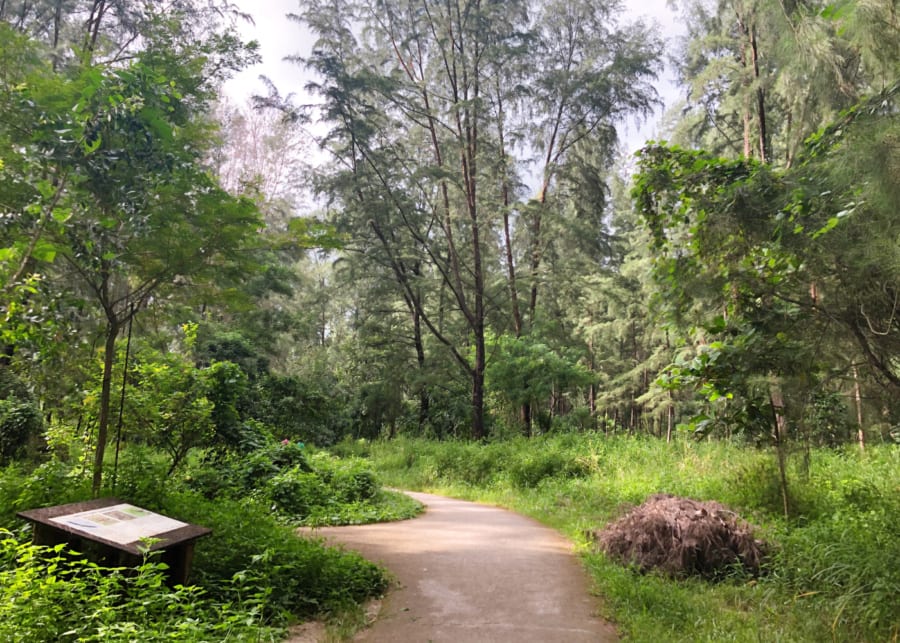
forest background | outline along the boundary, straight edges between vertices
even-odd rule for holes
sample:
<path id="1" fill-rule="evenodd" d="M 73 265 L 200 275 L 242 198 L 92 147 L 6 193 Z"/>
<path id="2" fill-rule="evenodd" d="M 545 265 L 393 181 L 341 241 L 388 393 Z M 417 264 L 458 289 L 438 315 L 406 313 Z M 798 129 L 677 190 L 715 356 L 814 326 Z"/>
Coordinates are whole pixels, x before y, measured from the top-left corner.
<path id="1" fill-rule="evenodd" d="M 221 99 L 222 82 L 258 59 L 258 47 L 236 36 L 244 15 L 226 2 L 1 1 L 0 37 L 0 453 L 5 461 L 52 456 L 76 465 L 97 494 L 115 484 L 120 449 L 150 447 L 164 454 L 169 474 L 179 471 L 199 448 L 244 455 L 283 439 L 328 447 L 346 438 L 464 438 L 481 442 L 559 433 L 648 436 L 670 443 L 698 437 L 772 447 L 782 513 L 797 513 L 790 492 L 791 460 L 808 469 L 813 449 L 854 443 L 861 450 L 897 443 L 900 416 L 900 170 L 897 107 L 900 53 L 897 7 L 891 0 L 678 2 L 687 33 L 678 47 L 665 49 L 652 25 L 623 20 L 616 2 L 326 2 L 303 0 L 289 20 L 316 40 L 308 56 L 293 60 L 308 78 L 309 105 L 274 83 L 248 107 Z M 634 159 L 620 153 L 622 126 L 655 112 L 664 50 L 677 72 L 683 100 L 665 113 L 665 143 L 648 143 Z"/>

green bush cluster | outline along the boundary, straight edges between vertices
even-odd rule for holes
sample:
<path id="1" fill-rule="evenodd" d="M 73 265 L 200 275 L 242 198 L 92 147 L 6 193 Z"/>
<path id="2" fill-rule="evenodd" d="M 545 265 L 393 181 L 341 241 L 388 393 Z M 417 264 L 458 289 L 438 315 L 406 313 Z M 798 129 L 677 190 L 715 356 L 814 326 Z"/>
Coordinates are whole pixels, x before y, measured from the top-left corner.
<path id="1" fill-rule="evenodd" d="M 30 470 L 22 462 L 10 465 L 0 471 L 0 528 L 15 531 L 21 530 L 25 524 L 15 517 L 15 512 L 34 508 L 79 501 L 90 497 L 90 482 L 79 469 L 69 464 L 54 460 L 50 460 Z"/>
<path id="2" fill-rule="evenodd" d="M 207 526 L 213 530 L 212 536 L 200 541 L 195 554 L 194 573 L 197 583 L 219 600 L 237 600 L 249 591 L 254 594 L 265 592 L 264 610 L 267 616 L 307 616 L 338 611 L 383 591 L 386 586 L 385 577 L 379 568 L 356 554 L 325 547 L 321 541 L 297 536 L 293 529 L 280 523 L 262 503 L 252 499 L 219 498 L 210 502 L 193 493 L 177 493 L 167 499 L 167 511 L 190 522 Z"/>
<path id="3" fill-rule="evenodd" d="M 283 514 L 300 517 L 307 517 L 315 507 L 326 504 L 329 500 L 329 489 L 322 479 L 315 473 L 307 472 L 295 469 L 289 469 L 277 474 L 268 480 L 262 491 L 263 497 L 271 501 L 273 507 Z"/>
<path id="4" fill-rule="evenodd" d="M 0 465 L 19 459 L 29 457 L 33 459 L 39 454 L 42 444 L 43 421 L 38 406 L 21 381 L 5 369 L 0 368 Z"/>
<path id="5" fill-rule="evenodd" d="M 110 581 L 109 591 L 86 588 L 80 580 L 105 576 L 108 572 L 58 550 L 54 560 L 38 550 L 28 560 L 31 567 L 19 568 L 19 555 L 8 554 L 0 593 L 14 584 L 22 591 L 24 574 L 50 578 L 54 586 L 45 593 L 60 609 L 44 609 L 44 604 L 31 595 L 21 600 L 16 622 L 24 633 L 23 638 L 5 637 L 0 623 L 0 640 L 66 641 L 71 629 L 73 640 L 188 640 L 192 641 L 233 640 L 270 640 L 283 624 L 317 614 L 341 611 L 383 591 L 387 582 L 380 568 L 357 555 L 330 548 L 317 539 L 299 537 L 293 528 L 280 522 L 260 496 L 230 497 L 222 494 L 210 499 L 167 475 L 167 457 L 151 448 L 127 449 L 119 463 L 117 497 L 169 516 L 213 529 L 212 534 L 197 541 L 190 588 L 171 590 L 160 581 L 141 587 L 137 594 L 127 573 L 112 570 L 107 575 L 122 580 Z M 0 524 L 27 540 L 30 534 L 25 522 L 14 517 L 17 510 L 89 499 L 90 483 L 79 465 L 50 461 L 28 472 L 21 464 L 0 470 Z M 307 459 L 299 447 L 277 451 L 276 461 L 287 471 L 295 471 Z M 121 609 L 111 591 L 143 602 L 145 612 L 137 624 L 131 614 L 137 603 L 126 602 Z M 20 622 L 53 622 L 45 638 L 31 637 L 30 630 Z M 93 609 L 83 629 L 66 625 L 75 613 Z M 233 620 L 240 620 L 233 634 L 226 626 Z M 61 572 L 63 558 L 73 571 Z M 156 627 L 159 637 L 144 633 Z M 150 568 L 142 569 L 141 574 L 148 576 Z M 259 462 L 249 464 L 258 472 Z"/>
<path id="6" fill-rule="evenodd" d="M 337 458 L 323 452 L 315 454 L 312 458 L 313 469 L 329 491 L 330 498 L 337 502 L 349 503 L 369 501 L 375 498 L 379 491 L 380 486 L 368 462 L 357 458 Z"/>
<path id="7" fill-rule="evenodd" d="M 55 643 L 67 641 L 107 643 L 124 642 L 205 641 L 218 640 L 258 642 L 281 640 L 283 629 L 265 624 L 261 608 L 267 598 L 259 588 L 240 596 L 235 595 L 224 601 L 215 599 L 198 586 L 169 588 L 165 583 L 165 565 L 148 558 L 138 569 L 102 568 L 68 551 L 61 545 L 50 548 L 23 543 L 7 532 L 0 532 L 0 640 Z"/>
<path id="8" fill-rule="evenodd" d="M 316 526 L 326 524 L 354 524 L 410 517 L 419 510 L 415 502 L 391 497 L 391 492 L 381 491 L 378 481 L 366 462 L 358 458 L 338 458 L 321 451 L 310 455 L 305 447 L 296 443 L 285 442 L 272 444 L 245 455 L 218 456 L 199 462 L 189 470 L 185 479 L 188 486 L 208 498 L 250 499 L 272 509 L 284 522 Z"/>
<path id="9" fill-rule="evenodd" d="M 307 472 L 312 471 L 303 446 L 292 443 L 286 444 L 269 442 L 264 446 L 245 454 L 207 451 L 190 463 L 184 475 L 184 482 L 190 488 L 201 493 L 207 498 L 230 497 L 239 498 L 251 495 L 264 486 L 274 477 L 282 472 L 293 468 Z"/>

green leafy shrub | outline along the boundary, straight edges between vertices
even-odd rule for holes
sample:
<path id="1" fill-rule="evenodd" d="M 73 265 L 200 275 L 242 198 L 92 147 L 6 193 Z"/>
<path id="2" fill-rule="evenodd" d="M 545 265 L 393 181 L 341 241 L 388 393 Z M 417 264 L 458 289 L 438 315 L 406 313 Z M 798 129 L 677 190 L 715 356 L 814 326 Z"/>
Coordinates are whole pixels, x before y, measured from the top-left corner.
<path id="1" fill-rule="evenodd" d="M 120 496 L 126 497 L 133 503 L 140 506 L 158 506 L 162 504 L 164 495 L 168 487 L 169 469 L 170 464 L 167 458 L 158 451 L 144 445 L 130 445 L 122 451 L 121 457 L 118 467 L 113 470 L 113 476 L 115 483 L 115 493 Z"/>
<path id="2" fill-rule="evenodd" d="M 228 361 L 213 361 L 206 370 L 206 396 L 213 405 L 211 420 L 215 428 L 213 439 L 214 443 L 225 450 L 246 453 L 262 446 L 265 440 L 263 432 L 259 431 L 259 423 L 243 422 L 239 408 L 242 399 L 247 397 L 249 389 L 249 380 L 247 375 L 238 364 Z"/>
<path id="3" fill-rule="evenodd" d="M 194 448 L 209 443 L 214 436 L 215 427 L 212 418 L 214 404 L 207 396 L 218 365 L 201 370 L 186 356 L 176 353 L 162 353 L 147 347 L 137 352 L 130 367 L 131 386 L 125 399 L 131 434 L 145 443 L 165 451 L 170 455 L 169 474 L 173 472 Z"/>
<path id="4" fill-rule="evenodd" d="M 245 622 L 254 621 L 246 612 L 247 600 L 253 599 L 257 616 L 264 614 L 267 622 L 282 622 L 322 611 L 337 610 L 383 591 L 385 581 L 380 569 L 357 556 L 326 547 L 320 542 L 298 538 L 293 528 L 280 523 L 272 513 L 269 505 L 249 497 L 242 500 L 219 496 L 211 500 L 198 493 L 179 488 L 177 481 L 165 476 L 167 456 L 148 448 L 135 449 L 123 457 L 117 493 L 122 499 L 178 519 L 212 528 L 213 534 L 197 543 L 192 580 L 214 604 L 239 606 Z M 1 523 L 28 536 L 26 524 L 13 516 L 16 510 L 74 502 L 90 497 L 89 479 L 70 464 L 51 461 L 27 473 L 20 465 L 0 470 L 0 500 L 4 509 Z M 165 640 L 142 636 L 143 631 L 112 617 L 108 640 L 119 640 L 116 628 L 133 633 L 133 640 Z M 196 640 L 233 640 L 222 634 L 208 634 Z M 296 465 L 286 472 L 311 476 Z M 191 595 L 181 594 L 177 600 L 192 601 Z M 199 611 L 185 618 L 206 618 Z M 297 461 L 294 454 L 284 461 Z M 58 640 L 49 635 L 46 639 L 33 640 Z"/>
<path id="5" fill-rule="evenodd" d="M 208 452 L 189 466 L 184 479 L 189 488 L 199 491 L 208 498 L 214 498 L 219 496 L 238 497 L 253 493 L 255 490 L 264 488 L 271 479 L 286 469 L 295 468 L 302 471 L 312 471 L 303 446 L 295 443 L 270 443 L 247 454 Z"/>
<path id="6" fill-rule="evenodd" d="M 149 559 L 135 571 L 122 568 L 102 568 L 66 550 L 64 544 L 49 548 L 19 542 L 8 533 L 0 536 L 0 640 L 56 643 L 62 641 L 109 643 L 138 641 L 159 642 L 170 641 L 195 642 L 216 640 L 241 641 L 277 641 L 283 634 L 283 630 L 265 624 L 261 614 L 262 592 L 245 594 L 228 602 L 214 601 L 199 587 L 168 588 L 165 583 L 165 566 Z"/>
<path id="7" fill-rule="evenodd" d="M 346 525 L 362 524 L 400 520 L 414 517 L 422 511 L 422 505 L 411 497 L 403 493 L 386 490 L 377 491 L 376 496 L 368 501 L 363 501 L 336 503 L 315 507 L 303 520 L 303 524 L 309 526 Z"/>
<path id="8" fill-rule="evenodd" d="M 221 476 L 232 480 L 243 493 L 263 485 L 280 471 L 280 467 L 275 463 L 270 454 L 264 449 L 259 449 L 241 457 L 233 457 L 222 460 L 215 459 L 206 465 L 218 471 Z"/>
<path id="9" fill-rule="evenodd" d="M 24 384 L 7 370 L 0 368 L 0 465 L 16 459 L 37 456 L 42 446 L 43 421 L 39 410 Z"/>
<path id="10" fill-rule="evenodd" d="M 525 403 L 535 405 L 535 419 L 543 426 L 549 425 L 549 418 L 542 418 L 535 403 L 549 398 L 553 392 L 568 392 L 591 383 L 591 374 L 579 361 L 580 357 L 572 351 L 561 350 L 538 331 L 524 336 L 503 335 L 487 337 L 490 353 L 496 357 L 489 362 L 486 372 L 487 388 L 496 399 L 495 406 L 500 410 L 505 410 L 507 417 L 516 415 Z"/>
<path id="11" fill-rule="evenodd" d="M 240 500 L 221 498 L 212 503 L 192 493 L 171 494 L 166 507 L 169 514 L 213 529 L 212 535 L 199 541 L 196 548 L 194 570 L 195 580 L 217 600 L 232 601 L 247 590 L 257 593 L 268 588 L 272 591 L 265 600 L 265 613 L 271 616 L 290 613 L 299 616 L 337 610 L 377 594 L 386 587 L 386 580 L 379 568 L 356 554 L 343 552 L 327 547 L 320 541 L 297 536 L 293 528 L 279 523 L 265 505 L 251 499 Z M 241 578 L 245 585 L 239 588 L 232 582 L 235 577 Z"/>
<path id="12" fill-rule="evenodd" d="M 55 460 L 50 460 L 27 472 L 20 469 L 9 470 L 13 479 L 8 482 L 16 491 L 15 497 L 7 507 L 14 511 L 74 502 L 90 497 L 90 488 L 86 477 L 72 465 Z"/>
<path id="13" fill-rule="evenodd" d="M 294 436 L 306 441 L 318 444 L 329 444 L 335 441 L 336 427 L 332 425 L 336 416 L 334 412 L 335 401 L 320 382 L 295 376 L 282 376 L 269 374 L 259 380 L 256 390 L 256 398 L 252 414 L 257 419 L 272 427 L 277 427 L 284 434 Z"/>
<path id="14" fill-rule="evenodd" d="M 305 471 L 312 471 L 312 467 L 309 462 L 306 450 L 302 443 L 283 441 L 276 445 L 274 444 L 260 450 L 263 454 L 268 455 L 274 464 L 280 469 L 288 467 L 297 467 Z"/>
<path id="15" fill-rule="evenodd" d="M 366 461 L 358 458 L 339 459 L 321 451 L 310 456 L 303 444 L 286 442 L 267 445 L 245 456 L 229 455 L 224 457 L 220 454 L 194 464 L 188 469 L 185 481 L 188 487 L 210 499 L 221 498 L 239 499 L 251 496 L 274 510 L 283 521 L 295 524 L 319 525 L 330 524 L 354 524 L 407 518 L 418 513 L 407 504 L 395 502 L 380 492 L 380 485 Z"/>
<path id="16" fill-rule="evenodd" d="M 303 518 L 309 514 L 313 508 L 327 504 L 332 496 L 328 487 L 318 474 L 301 470 L 296 467 L 277 474 L 268 481 L 263 491 L 267 499 L 271 500 L 274 507 L 282 513 Z"/>
<path id="17" fill-rule="evenodd" d="M 385 497 L 378 494 L 380 487 L 375 476 L 365 461 L 358 459 L 340 459 L 323 452 L 315 454 L 310 461 L 311 470 L 298 467 L 281 472 L 269 480 L 262 491 L 262 497 L 281 513 L 286 519 L 303 524 L 355 524 L 408 517 L 408 512 L 391 518 L 383 509 L 375 505 Z"/>
<path id="18" fill-rule="evenodd" d="M 36 452 L 43 424 L 38 410 L 32 403 L 15 400 L 8 400 L 0 399 L 0 462 L 4 462 L 25 457 L 29 451 Z"/>
<path id="19" fill-rule="evenodd" d="M 379 488 L 376 478 L 373 472 L 369 470 L 361 470 L 357 471 L 342 471 L 337 473 L 332 480 L 332 488 L 336 490 L 339 497 L 346 502 L 364 501 L 374 499 Z"/>
<path id="20" fill-rule="evenodd" d="M 375 497 L 379 489 L 379 484 L 367 461 L 359 458 L 337 458 L 327 453 L 317 453 L 312 462 L 312 467 L 328 486 L 331 491 L 332 496 L 340 502 L 353 502 L 370 500 Z"/>

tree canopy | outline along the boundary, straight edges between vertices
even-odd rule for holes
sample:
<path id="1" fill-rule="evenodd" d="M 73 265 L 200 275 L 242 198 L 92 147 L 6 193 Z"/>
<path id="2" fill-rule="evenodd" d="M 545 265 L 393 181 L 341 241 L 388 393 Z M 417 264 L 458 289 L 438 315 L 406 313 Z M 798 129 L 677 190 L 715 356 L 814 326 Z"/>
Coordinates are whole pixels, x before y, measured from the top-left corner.
<path id="1" fill-rule="evenodd" d="M 240 15 L 228 3 L 179 1 L 166 4 L 81 1 L 0 3 L 0 255 L 3 367 L 27 389 L 15 402 L 42 406 L 51 442 L 89 442 L 97 490 L 112 433 L 163 445 L 165 418 L 194 417 L 198 426 L 167 446 L 176 466 L 191 443 L 239 451 L 283 431 L 311 441 L 405 433 L 481 439 L 562 430 L 741 436 L 768 443 L 890 439 L 897 429 L 900 341 L 897 142 L 898 32 L 892 2 L 681 2 L 689 30 L 673 57 L 685 97 L 666 117 L 668 142 L 650 142 L 632 161 L 620 149 L 621 127 L 656 110 L 661 41 L 651 25 L 625 20 L 619 2 L 503 2 L 304 1 L 291 19 L 316 37 L 311 54 L 294 60 L 311 74 L 311 105 L 292 105 L 277 93 L 237 107 L 219 97 L 222 80 L 258 57 L 232 30 Z M 173 398 L 172 387 L 185 388 L 184 408 L 158 403 L 158 420 L 139 419 L 137 399 Z M 822 408 L 836 417 L 820 430 Z"/>

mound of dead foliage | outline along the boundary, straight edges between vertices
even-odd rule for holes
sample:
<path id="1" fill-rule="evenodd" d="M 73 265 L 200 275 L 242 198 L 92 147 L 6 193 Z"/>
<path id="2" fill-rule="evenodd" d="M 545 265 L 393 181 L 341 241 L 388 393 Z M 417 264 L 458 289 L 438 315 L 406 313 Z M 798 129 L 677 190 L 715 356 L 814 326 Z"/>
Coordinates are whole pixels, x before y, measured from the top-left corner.
<path id="1" fill-rule="evenodd" d="M 599 547 L 610 557 L 627 565 L 635 565 L 643 571 L 658 570 L 673 576 L 698 575 L 707 578 L 718 578 L 739 567 L 754 575 L 758 574 L 766 552 L 766 546 L 754 537 L 752 526 L 721 504 L 709 501 L 702 502 L 665 494 L 656 494 L 595 535 Z"/>

